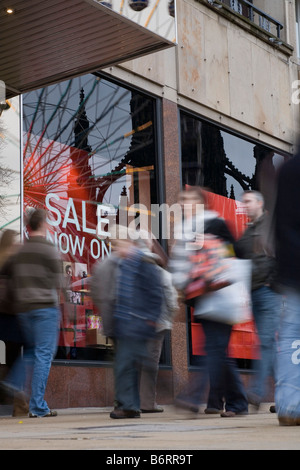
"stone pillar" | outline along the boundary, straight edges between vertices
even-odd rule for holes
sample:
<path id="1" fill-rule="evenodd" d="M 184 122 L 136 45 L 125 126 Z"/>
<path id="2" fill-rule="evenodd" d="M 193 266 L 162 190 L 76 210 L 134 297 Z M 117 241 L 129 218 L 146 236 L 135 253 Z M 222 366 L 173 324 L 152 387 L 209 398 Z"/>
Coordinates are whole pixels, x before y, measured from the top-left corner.
<path id="1" fill-rule="evenodd" d="M 180 134 L 180 123 L 178 119 L 178 111 L 177 104 L 165 99 L 162 104 L 163 116 L 163 147 L 165 176 L 165 202 L 169 205 L 176 203 L 181 186 L 180 144 L 179 136 Z M 188 353 L 186 311 L 185 306 L 182 304 L 180 310 L 175 320 L 171 337 L 172 359 L 173 381 L 173 395 L 176 396 L 182 387 L 187 382 L 188 376 Z M 169 246 L 173 243 L 170 239 Z"/>

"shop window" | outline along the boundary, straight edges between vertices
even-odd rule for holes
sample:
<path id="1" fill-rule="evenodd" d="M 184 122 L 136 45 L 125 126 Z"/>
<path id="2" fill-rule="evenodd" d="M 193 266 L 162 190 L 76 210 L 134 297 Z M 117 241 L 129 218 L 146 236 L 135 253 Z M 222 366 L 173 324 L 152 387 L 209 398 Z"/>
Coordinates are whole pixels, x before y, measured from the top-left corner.
<path id="1" fill-rule="evenodd" d="M 23 98 L 24 158 L 24 210 L 33 207 L 45 207 L 50 213 L 48 238 L 56 244 L 62 255 L 65 275 L 65 294 L 61 301 L 62 319 L 57 360 L 110 360 L 112 356 L 112 345 L 101 333 L 101 313 L 94 307 L 89 291 L 89 282 L 94 263 L 99 262 L 110 254 L 110 245 L 105 234 L 109 229 L 109 223 L 119 222 L 119 210 L 120 200 L 125 201 L 127 208 L 142 202 L 150 210 L 150 204 L 157 204 L 157 156 L 155 100 L 135 90 L 130 89 L 108 80 L 104 76 L 87 75 L 24 94 Z M 131 217 L 135 220 L 139 214 L 133 213 Z"/>
<path id="2" fill-rule="evenodd" d="M 20 97 L 15 97 L 6 101 L 6 106 L 0 109 L 0 182 L 1 186 L 0 205 L 0 231 L 8 230 L 14 230 L 19 236 L 21 228 L 20 203 L 21 190 L 20 185 Z"/>
<path id="3" fill-rule="evenodd" d="M 288 156 L 279 154 L 273 149 L 232 134 L 213 124 L 182 112 L 181 119 L 182 187 L 200 185 L 207 189 L 211 205 L 226 221 L 234 236 L 239 237 L 245 228 L 247 219 L 240 201 L 244 190 L 251 189 L 259 190 L 264 194 L 266 210 L 272 211 L 276 189 L 276 174 L 280 166 Z M 253 322 L 250 321 L 242 325 L 236 325 L 233 331 L 230 344 L 230 354 L 237 359 L 245 367 L 258 358 L 258 341 Z M 190 360 L 192 365 L 197 365 L 203 356 L 205 343 L 201 325 L 194 323 L 192 311 L 188 310 L 188 316 L 190 339 Z"/>

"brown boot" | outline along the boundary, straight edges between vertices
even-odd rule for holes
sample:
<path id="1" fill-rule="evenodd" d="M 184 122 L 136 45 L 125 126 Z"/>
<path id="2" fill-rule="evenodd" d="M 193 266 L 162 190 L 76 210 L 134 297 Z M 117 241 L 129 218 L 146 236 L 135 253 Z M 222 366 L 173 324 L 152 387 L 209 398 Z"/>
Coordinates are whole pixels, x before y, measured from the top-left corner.
<path id="1" fill-rule="evenodd" d="M 13 412 L 12 416 L 15 417 L 23 416 L 27 416 L 29 412 L 29 404 L 28 399 L 24 393 L 20 392 L 15 395 L 14 399 L 13 408 Z"/>

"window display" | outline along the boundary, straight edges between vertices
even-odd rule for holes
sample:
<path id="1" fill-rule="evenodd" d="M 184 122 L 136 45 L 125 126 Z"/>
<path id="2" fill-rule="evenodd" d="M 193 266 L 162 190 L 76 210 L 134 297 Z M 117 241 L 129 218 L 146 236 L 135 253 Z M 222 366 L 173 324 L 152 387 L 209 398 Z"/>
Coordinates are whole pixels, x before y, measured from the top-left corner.
<path id="1" fill-rule="evenodd" d="M 19 236 L 21 228 L 20 199 L 21 192 L 20 187 L 20 175 L 21 171 L 20 158 L 20 97 L 15 97 L 6 101 L 6 107 L 0 111 L 0 179 L 1 185 L 0 208 L 0 230 L 5 230 L 7 229 L 14 230 Z"/>
<path id="2" fill-rule="evenodd" d="M 221 128 L 206 121 L 181 111 L 182 186 L 199 185 L 206 188 L 210 207 L 225 219 L 234 237 L 239 238 L 245 229 L 247 222 L 246 214 L 241 199 L 243 191 L 250 189 L 258 190 L 264 194 L 266 211 L 272 212 L 276 190 L 276 171 L 288 156 L 280 154 L 272 149 L 230 133 Z M 240 360 L 241 365 L 248 367 L 249 361 L 258 359 L 258 340 L 253 322 L 250 321 L 241 325 L 236 325 L 233 329 L 230 344 L 230 355 Z M 192 311 L 189 311 L 190 355 L 191 364 L 197 364 L 204 353 L 204 339 L 201 324 L 193 322 Z"/>
<path id="3" fill-rule="evenodd" d="M 125 208 L 141 203 L 150 210 L 151 204 L 157 204 L 157 181 L 155 127 L 155 100 L 111 81 L 102 76 L 91 74 L 25 94 L 23 100 L 24 212 L 33 207 L 45 207 L 49 215 L 48 239 L 57 246 L 63 259 L 64 279 L 64 292 L 61 303 L 62 319 L 57 359 L 74 360 L 105 360 L 110 358 L 111 342 L 101 334 L 101 313 L 96 310 L 90 297 L 89 282 L 94 263 L 99 262 L 110 254 L 111 247 L 107 236 L 110 224 L 119 222 L 121 200 L 127 217 L 138 225 L 139 212 L 128 213 Z"/>

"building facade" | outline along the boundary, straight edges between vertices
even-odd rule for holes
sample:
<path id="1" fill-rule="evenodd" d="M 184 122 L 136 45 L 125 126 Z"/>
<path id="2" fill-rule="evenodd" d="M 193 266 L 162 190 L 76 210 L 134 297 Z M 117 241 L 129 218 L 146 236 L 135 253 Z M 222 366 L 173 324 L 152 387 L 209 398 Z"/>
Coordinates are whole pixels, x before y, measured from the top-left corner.
<path id="1" fill-rule="evenodd" d="M 122 205 L 127 209 L 127 223 L 147 223 L 152 230 L 157 229 L 157 214 L 153 214 L 153 207 L 175 204 L 180 189 L 188 185 L 201 185 L 210 189 L 216 209 L 227 219 L 236 237 L 243 231 L 245 219 L 239 200 L 244 189 L 259 189 L 265 194 L 267 209 L 272 210 L 276 188 L 276 172 L 281 163 L 293 154 L 298 139 L 299 119 L 298 71 L 299 67 L 299 2 L 276 0 L 176 0 L 177 46 L 101 69 L 89 74 L 83 74 L 24 93 L 21 100 L 22 128 L 22 211 L 35 206 L 45 206 L 50 213 L 48 237 L 58 246 L 64 260 L 66 293 L 61 301 L 62 319 L 58 351 L 50 375 L 47 393 L 51 407 L 108 406 L 113 404 L 112 345 L 101 334 L 101 312 L 97 312 L 89 295 L 88 281 L 94 264 L 111 252 L 105 236 L 110 220 L 120 217 Z M 158 380 L 158 402 L 170 403 L 190 376 L 201 364 L 203 341 L 201 327 L 193 323 L 192 312 L 182 306 L 164 346 Z M 253 324 L 249 317 L 249 323 L 235 326 L 230 345 L 230 354 L 237 359 L 243 378 L 247 382 L 254 361 L 259 359 L 259 348 Z M 172 243 L 172 229 L 170 239 L 163 237 L 158 227 L 158 239 L 167 253 Z M 154 5 L 151 1 L 144 3 L 144 15 Z"/>

